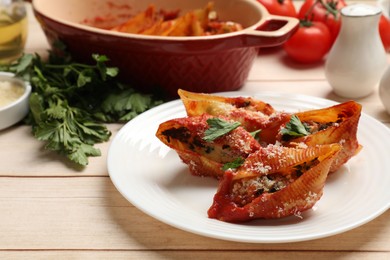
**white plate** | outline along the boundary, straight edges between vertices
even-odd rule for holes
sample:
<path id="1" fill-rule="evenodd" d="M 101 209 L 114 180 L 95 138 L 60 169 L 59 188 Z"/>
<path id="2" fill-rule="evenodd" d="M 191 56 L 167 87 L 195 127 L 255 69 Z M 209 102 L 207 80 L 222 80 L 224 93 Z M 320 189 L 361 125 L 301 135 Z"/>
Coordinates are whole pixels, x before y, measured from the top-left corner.
<path id="1" fill-rule="evenodd" d="M 361 117 L 358 132 L 358 138 L 363 147 L 362 151 L 328 179 L 321 199 L 314 208 L 302 214 L 303 219 L 294 216 L 275 220 L 258 220 L 244 224 L 227 223 L 207 218 L 207 211 L 211 204 L 218 184 L 216 180 L 192 176 L 174 151 L 165 146 L 154 136 L 159 124 L 169 119 L 185 116 L 184 107 L 179 99 L 159 106 L 140 115 L 125 125 L 114 138 L 110 146 L 108 156 L 108 170 L 113 183 L 122 195 L 135 206 L 147 214 L 163 222 L 183 230 L 204 236 L 234 241 L 258 243 L 277 243 L 310 240 L 334 235 L 357 227 L 373 219 L 390 208 L 390 148 L 390 130 L 378 121 L 363 113 Z M 327 107 L 336 104 L 332 101 L 308 96 L 271 93 L 251 94 L 252 96 L 269 103 L 277 109 L 290 112 Z M 231 96 L 246 96 L 250 93 L 233 92 L 224 94 Z"/>

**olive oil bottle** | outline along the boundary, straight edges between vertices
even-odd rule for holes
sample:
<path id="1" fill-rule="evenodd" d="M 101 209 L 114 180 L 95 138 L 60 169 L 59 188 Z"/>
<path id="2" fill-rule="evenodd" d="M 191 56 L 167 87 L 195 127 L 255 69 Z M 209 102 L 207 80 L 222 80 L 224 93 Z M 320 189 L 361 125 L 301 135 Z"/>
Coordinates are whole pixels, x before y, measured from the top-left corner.
<path id="1" fill-rule="evenodd" d="M 22 54 L 26 42 L 27 34 L 27 19 L 25 6 L 23 1 L 0 0 L 0 63 L 8 63 L 17 58 Z"/>

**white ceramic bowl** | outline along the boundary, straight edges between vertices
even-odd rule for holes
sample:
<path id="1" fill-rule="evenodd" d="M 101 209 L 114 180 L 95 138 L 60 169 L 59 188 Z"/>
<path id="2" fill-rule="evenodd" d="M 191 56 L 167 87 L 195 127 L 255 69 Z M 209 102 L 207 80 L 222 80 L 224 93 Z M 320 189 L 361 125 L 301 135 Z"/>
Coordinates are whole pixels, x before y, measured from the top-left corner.
<path id="1" fill-rule="evenodd" d="M 30 84 L 19 79 L 14 77 L 14 74 L 5 72 L 0 72 L 0 81 L 10 81 L 16 84 L 23 86 L 25 91 L 18 99 L 0 108 L 0 130 L 7 128 L 15 124 L 20 121 L 28 114 L 29 108 L 29 97 L 31 93 L 31 86 Z"/>

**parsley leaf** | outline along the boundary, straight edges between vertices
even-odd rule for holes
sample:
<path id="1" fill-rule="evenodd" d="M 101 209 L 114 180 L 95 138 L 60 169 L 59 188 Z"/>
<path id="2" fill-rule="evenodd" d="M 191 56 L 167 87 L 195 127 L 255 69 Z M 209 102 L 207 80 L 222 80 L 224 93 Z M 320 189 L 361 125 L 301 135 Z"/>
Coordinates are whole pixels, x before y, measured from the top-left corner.
<path id="1" fill-rule="evenodd" d="M 100 117 L 105 121 L 115 121 L 115 118 L 111 118 L 115 115 L 119 121 L 128 121 L 132 119 L 139 114 L 147 110 L 152 107 L 162 103 L 162 101 L 155 101 L 152 95 L 141 94 L 130 88 L 121 90 L 114 91 L 107 96 L 103 101 L 101 105 L 101 109 L 99 117 Z"/>
<path id="2" fill-rule="evenodd" d="M 259 141 L 260 138 L 259 135 L 262 130 L 263 129 L 259 129 L 257 130 L 256 130 L 252 132 L 250 132 L 251 136 L 256 140 Z"/>
<path id="3" fill-rule="evenodd" d="M 282 130 L 281 128 L 281 134 L 282 134 L 284 138 L 292 138 L 306 136 L 310 134 L 309 130 L 300 120 L 296 115 L 292 115 L 291 119 L 290 120 Z"/>
<path id="4" fill-rule="evenodd" d="M 96 144 L 109 140 L 111 133 L 104 124 L 112 122 L 126 122 L 141 113 L 163 102 L 153 96 L 140 93 L 129 86 L 123 84 L 114 78 L 118 75 L 118 69 L 114 67 L 107 67 L 105 63 L 109 60 L 106 56 L 96 54 L 92 55 L 93 64 L 83 64 L 75 62 L 68 56 L 58 56 L 51 52 L 48 62 L 43 62 L 39 55 L 25 54 L 15 63 L 7 66 L 0 66 L 0 70 L 9 71 L 30 82 L 33 88 L 29 103 L 30 111 L 25 122 L 31 125 L 33 134 L 37 139 L 46 142 L 45 147 L 65 156 L 76 164 L 84 166 L 88 164 L 88 157 L 101 155 L 101 151 L 93 146 Z"/>
<path id="5" fill-rule="evenodd" d="M 205 136 L 202 138 L 206 141 L 209 142 L 213 141 L 219 137 L 220 137 L 226 134 L 235 129 L 239 126 L 242 125 L 238 122 L 229 122 L 219 118 L 209 118 L 207 121 L 209 127 L 205 132 Z"/>
<path id="6" fill-rule="evenodd" d="M 243 158 L 239 157 L 240 158 L 237 158 L 231 162 L 226 163 L 222 166 L 222 170 L 225 171 L 229 169 L 235 169 L 241 166 L 245 161 Z"/>

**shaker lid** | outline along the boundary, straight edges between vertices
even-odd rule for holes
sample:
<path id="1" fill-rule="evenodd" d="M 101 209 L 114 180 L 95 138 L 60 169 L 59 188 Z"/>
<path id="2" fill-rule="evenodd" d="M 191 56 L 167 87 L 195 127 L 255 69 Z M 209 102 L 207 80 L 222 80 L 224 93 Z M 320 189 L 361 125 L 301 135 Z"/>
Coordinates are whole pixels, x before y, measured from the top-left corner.
<path id="1" fill-rule="evenodd" d="M 358 17 L 363 16 L 371 16 L 380 14 L 382 11 L 380 7 L 372 5 L 357 3 L 359 4 L 352 4 L 342 8 L 341 10 L 341 14 L 345 16 L 354 16 Z"/>

